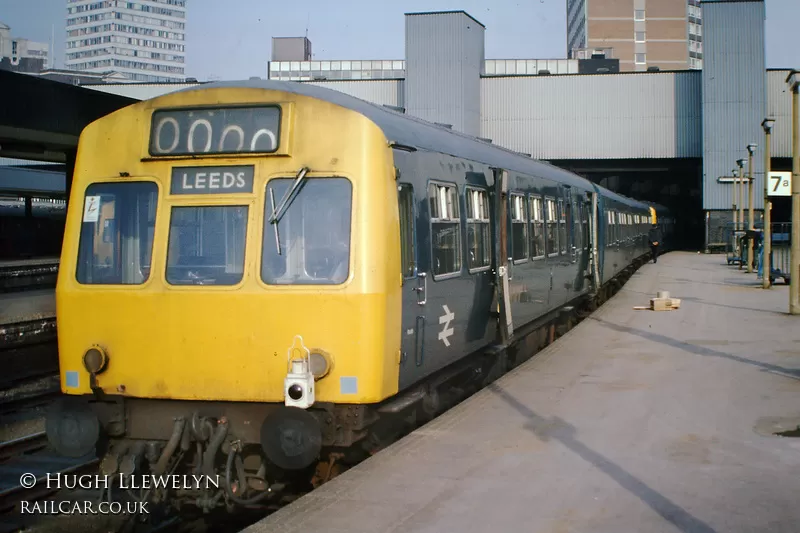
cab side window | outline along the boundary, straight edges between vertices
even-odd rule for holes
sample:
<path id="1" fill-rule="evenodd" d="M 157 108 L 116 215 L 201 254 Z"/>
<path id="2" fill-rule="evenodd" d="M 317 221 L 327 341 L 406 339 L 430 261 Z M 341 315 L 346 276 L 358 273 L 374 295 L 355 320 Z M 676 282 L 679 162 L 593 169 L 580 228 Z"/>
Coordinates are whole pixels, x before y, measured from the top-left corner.
<path id="1" fill-rule="evenodd" d="M 415 233 L 414 206 L 414 194 L 413 187 L 409 184 L 399 184 L 398 189 L 399 215 L 400 229 L 401 257 L 401 270 L 404 278 L 412 277 L 415 275 L 416 263 Z"/>

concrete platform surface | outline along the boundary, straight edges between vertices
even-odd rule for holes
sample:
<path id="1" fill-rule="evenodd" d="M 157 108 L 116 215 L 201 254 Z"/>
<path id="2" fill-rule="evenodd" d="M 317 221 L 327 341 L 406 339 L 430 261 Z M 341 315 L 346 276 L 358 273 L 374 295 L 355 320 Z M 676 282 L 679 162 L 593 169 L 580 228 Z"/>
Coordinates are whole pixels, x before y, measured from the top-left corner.
<path id="1" fill-rule="evenodd" d="M 690 533 L 800 532 L 800 438 L 773 436 L 774 432 L 796 428 L 800 418 L 800 317 L 787 316 L 788 288 L 779 286 L 767 291 L 755 287 L 755 276 L 724 265 L 724 257 L 672 252 L 639 270 L 616 297 L 535 358 L 414 433 L 289 506 L 245 530 L 249 533 L 274 532 L 415 532 Z M 632 310 L 646 304 L 660 289 L 682 300 L 680 310 L 661 312 Z"/>
<path id="2" fill-rule="evenodd" d="M 54 317 L 56 316 L 55 293 L 54 289 L 37 290 L 5 293 L 0 294 L 0 325 Z"/>

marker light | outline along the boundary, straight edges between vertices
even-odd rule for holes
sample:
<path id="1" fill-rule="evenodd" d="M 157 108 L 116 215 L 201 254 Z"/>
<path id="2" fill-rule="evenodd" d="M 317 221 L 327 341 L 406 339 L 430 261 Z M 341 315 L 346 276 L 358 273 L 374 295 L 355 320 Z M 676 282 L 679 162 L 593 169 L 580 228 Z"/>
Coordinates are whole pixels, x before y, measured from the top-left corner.
<path id="1" fill-rule="evenodd" d="M 320 379 L 326 376 L 329 372 L 331 368 L 331 360 L 330 356 L 320 351 L 316 351 L 311 353 L 309 357 L 309 369 L 316 380 Z"/>
<path id="2" fill-rule="evenodd" d="M 83 364 L 87 371 L 92 374 L 98 374 L 104 371 L 108 362 L 108 358 L 105 352 L 100 347 L 92 347 L 83 355 Z"/>
<path id="3" fill-rule="evenodd" d="M 301 399 L 303 395 L 303 388 L 298 384 L 296 383 L 291 385 L 288 389 L 288 394 L 291 399 L 297 401 Z"/>

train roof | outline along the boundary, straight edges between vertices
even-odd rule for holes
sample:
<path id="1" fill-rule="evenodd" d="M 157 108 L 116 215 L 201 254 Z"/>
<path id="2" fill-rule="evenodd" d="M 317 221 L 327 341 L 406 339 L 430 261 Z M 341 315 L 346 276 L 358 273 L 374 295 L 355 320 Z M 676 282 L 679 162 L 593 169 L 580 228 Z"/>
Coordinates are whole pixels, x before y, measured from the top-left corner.
<path id="1" fill-rule="evenodd" d="M 628 205 L 642 209 L 646 209 L 652 204 L 625 196 L 602 187 L 596 184 L 593 184 L 599 195 L 619 202 Z"/>
<path id="2" fill-rule="evenodd" d="M 556 180 L 565 184 L 590 190 L 594 187 L 590 181 L 563 169 L 473 137 L 357 98 L 335 90 L 305 83 L 270 80 L 248 80 L 209 83 L 175 92 L 231 88 L 247 88 L 279 91 L 317 99 L 360 113 L 378 126 L 390 142 L 422 150 L 433 151 L 467 159 L 504 169 Z"/>

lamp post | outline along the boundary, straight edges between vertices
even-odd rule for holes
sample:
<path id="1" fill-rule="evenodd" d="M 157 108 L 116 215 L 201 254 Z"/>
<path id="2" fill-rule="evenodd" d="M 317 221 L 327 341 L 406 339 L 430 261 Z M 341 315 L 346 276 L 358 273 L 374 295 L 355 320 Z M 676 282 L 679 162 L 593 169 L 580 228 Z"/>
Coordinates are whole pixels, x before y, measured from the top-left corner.
<path id="1" fill-rule="evenodd" d="M 744 214 L 744 209 L 745 199 L 744 195 L 745 191 L 744 184 L 745 176 L 744 167 L 747 162 L 743 158 L 736 161 L 739 168 L 738 191 L 739 189 L 739 206 L 738 213 L 739 223 L 742 230 L 746 229 Z M 739 270 L 742 269 L 744 261 L 744 251 L 741 247 L 741 242 L 740 240 L 739 257 Z"/>
<path id="2" fill-rule="evenodd" d="M 732 205 L 733 215 L 733 224 L 734 246 L 735 250 L 735 234 L 738 230 L 738 204 L 737 200 L 738 188 L 738 178 L 739 172 L 735 168 L 732 173 L 734 179 L 733 184 L 733 201 Z"/>
<path id="3" fill-rule="evenodd" d="M 771 285 L 770 279 L 771 271 L 771 203 L 769 199 L 769 176 L 771 168 L 771 155 L 770 151 L 771 131 L 774 125 L 775 119 L 767 118 L 761 123 L 765 133 L 765 144 L 764 151 L 765 155 L 764 170 L 764 218 L 763 241 L 762 249 L 763 253 L 762 268 L 763 274 L 762 283 L 762 287 L 767 290 Z"/>
<path id="4" fill-rule="evenodd" d="M 751 231 L 751 236 L 748 240 L 747 271 L 749 273 L 753 273 L 753 255 L 754 249 L 753 244 L 752 233 L 755 228 L 754 225 L 754 206 L 753 189 L 754 183 L 753 172 L 753 158 L 754 152 L 757 147 L 756 143 L 752 143 L 747 146 L 748 156 L 748 225 L 747 229 Z"/>
<path id="5" fill-rule="evenodd" d="M 745 159 L 738 159 L 736 162 L 739 169 L 739 176 L 738 185 L 739 195 L 738 212 L 739 222 L 741 229 L 745 229 L 744 207 L 745 201 L 745 195 L 744 181 L 746 176 L 745 173 L 744 168 L 747 162 Z"/>
<path id="6" fill-rule="evenodd" d="M 798 114 L 800 106 L 800 72 L 794 71 L 786 78 L 792 90 L 792 147 L 793 159 L 791 188 L 792 208 L 791 231 L 790 274 L 790 284 L 789 313 L 793 315 L 800 314 L 800 278 L 800 237 L 800 145 L 800 127 Z"/>

